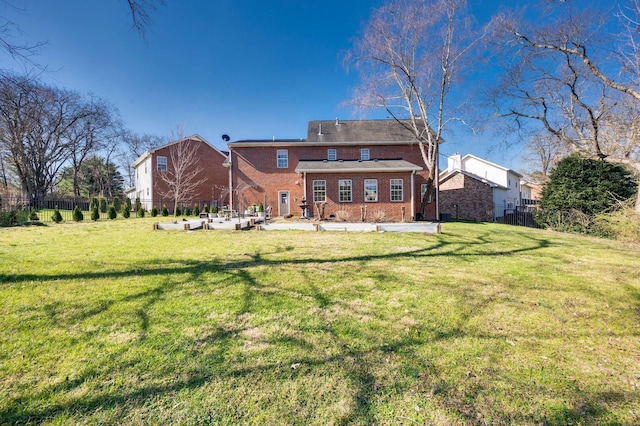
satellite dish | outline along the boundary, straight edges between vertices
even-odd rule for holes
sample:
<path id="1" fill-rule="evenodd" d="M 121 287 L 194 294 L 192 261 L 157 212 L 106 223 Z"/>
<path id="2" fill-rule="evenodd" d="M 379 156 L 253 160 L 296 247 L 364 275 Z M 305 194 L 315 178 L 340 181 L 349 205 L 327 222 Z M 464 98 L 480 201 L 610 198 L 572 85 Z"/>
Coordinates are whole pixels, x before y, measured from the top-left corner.
<path id="1" fill-rule="evenodd" d="M 229 142 L 230 141 L 230 137 L 226 134 L 223 134 L 222 136 L 222 140 L 226 142 Z"/>

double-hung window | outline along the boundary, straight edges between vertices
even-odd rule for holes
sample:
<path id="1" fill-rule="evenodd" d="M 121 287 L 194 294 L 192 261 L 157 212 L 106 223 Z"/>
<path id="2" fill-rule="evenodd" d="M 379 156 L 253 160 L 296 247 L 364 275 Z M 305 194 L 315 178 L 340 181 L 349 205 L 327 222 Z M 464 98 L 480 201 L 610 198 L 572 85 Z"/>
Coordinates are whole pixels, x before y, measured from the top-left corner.
<path id="1" fill-rule="evenodd" d="M 378 202 L 378 181 L 375 179 L 365 179 L 364 186 L 365 202 Z"/>
<path id="2" fill-rule="evenodd" d="M 162 172 L 167 171 L 167 157 L 163 156 L 158 156 L 157 159 L 157 170 L 158 172 Z"/>
<path id="3" fill-rule="evenodd" d="M 352 202 L 352 180 L 339 180 L 339 201 L 342 202 Z"/>
<path id="4" fill-rule="evenodd" d="M 313 201 L 316 202 L 325 202 L 326 200 L 326 180 L 313 180 Z"/>
<path id="5" fill-rule="evenodd" d="M 369 148 L 362 148 L 360 151 L 361 160 L 369 160 L 370 158 L 370 152 Z"/>
<path id="6" fill-rule="evenodd" d="M 390 200 L 393 201 L 403 201 L 403 180 L 401 179 L 391 179 L 390 182 Z"/>
<path id="7" fill-rule="evenodd" d="M 328 149 L 327 154 L 327 159 L 330 161 L 335 161 L 337 158 L 337 153 L 336 149 Z"/>
<path id="8" fill-rule="evenodd" d="M 288 150 L 284 149 L 280 149 L 282 150 L 277 150 L 277 168 L 288 168 Z"/>

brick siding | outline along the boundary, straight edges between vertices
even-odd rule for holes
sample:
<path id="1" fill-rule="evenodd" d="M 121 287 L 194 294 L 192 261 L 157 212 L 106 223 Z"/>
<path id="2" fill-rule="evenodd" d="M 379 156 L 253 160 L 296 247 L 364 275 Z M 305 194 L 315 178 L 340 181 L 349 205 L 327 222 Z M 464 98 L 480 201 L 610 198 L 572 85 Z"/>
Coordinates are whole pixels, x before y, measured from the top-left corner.
<path id="1" fill-rule="evenodd" d="M 455 173 L 444 181 L 440 183 L 439 187 L 440 205 L 440 212 L 443 214 L 450 214 L 452 218 L 456 218 L 465 220 L 484 221 L 493 221 L 493 190 L 489 185 L 471 177 L 467 176 L 462 173 Z"/>

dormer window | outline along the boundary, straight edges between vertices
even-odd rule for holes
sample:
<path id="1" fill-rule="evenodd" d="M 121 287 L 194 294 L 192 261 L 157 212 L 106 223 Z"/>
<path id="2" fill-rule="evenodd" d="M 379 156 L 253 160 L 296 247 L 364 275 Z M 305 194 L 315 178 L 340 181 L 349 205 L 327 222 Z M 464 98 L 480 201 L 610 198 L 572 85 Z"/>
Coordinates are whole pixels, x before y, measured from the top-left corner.
<path id="1" fill-rule="evenodd" d="M 337 158 L 337 153 L 336 149 L 328 149 L 327 154 L 327 159 L 330 161 L 335 161 Z"/>
<path id="2" fill-rule="evenodd" d="M 369 160 L 370 158 L 370 152 L 369 148 L 362 148 L 360 151 L 360 159 L 363 160 Z"/>

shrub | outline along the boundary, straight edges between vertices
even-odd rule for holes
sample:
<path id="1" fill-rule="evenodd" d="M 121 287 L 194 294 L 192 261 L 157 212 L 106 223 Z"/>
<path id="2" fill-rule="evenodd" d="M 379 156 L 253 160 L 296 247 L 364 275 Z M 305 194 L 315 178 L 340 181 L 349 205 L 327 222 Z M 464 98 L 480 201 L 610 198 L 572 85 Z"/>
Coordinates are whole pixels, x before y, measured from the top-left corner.
<path id="1" fill-rule="evenodd" d="M 371 213 L 372 221 L 376 223 L 385 221 L 386 217 L 386 212 L 383 210 L 377 209 L 379 210 L 375 210 Z"/>
<path id="2" fill-rule="evenodd" d="M 577 155 L 572 155 L 561 160 L 551 174 L 549 181 L 543 189 L 539 207 L 545 212 L 570 211 L 574 210 L 589 215 L 596 215 L 614 207 L 619 201 L 629 199 L 636 193 L 637 185 L 633 176 L 629 171 L 620 165 L 598 160 L 582 158 Z"/>
<path id="3" fill-rule="evenodd" d="M 79 222 L 83 221 L 84 217 L 84 216 L 81 210 L 80 210 L 79 206 L 76 206 L 73 211 L 73 216 L 72 216 L 74 221 Z"/>
<path id="4" fill-rule="evenodd" d="M 141 202 L 139 197 L 136 197 L 135 202 L 135 210 L 136 212 L 140 210 L 141 206 Z"/>
<path id="5" fill-rule="evenodd" d="M 99 207 L 99 202 L 97 197 L 93 197 L 90 203 L 90 210 L 93 210 L 94 207 Z"/>
<path id="6" fill-rule="evenodd" d="M 107 212 L 107 206 L 106 199 L 102 198 L 100 200 L 100 212 L 105 213 Z"/>
<path id="7" fill-rule="evenodd" d="M 336 210 L 335 217 L 337 221 L 349 221 L 351 217 L 351 211 L 347 209 L 342 209 L 337 211 Z"/>
<path id="8" fill-rule="evenodd" d="M 143 218 L 145 215 L 145 211 L 142 207 L 141 205 L 137 211 L 137 213 L 138 217 L 139 217 Z"/>
<path id="9" fill-rule="evenodd" d="M 176 209 L 174 213 L 174 216 L 180 216 L 182 213 L 179 207 L 176 207 Z"/>
<path id="10" fill-rule="evenodd" d="M 158 215 L 158 211 L 156 207 L 154 206 L 151 211 L 151 215 L 152 217 L 156 217 Z"/>
<path id="11" fill-rule="evenodd" d="M 185 216 L 189 216 L 191 215 L 191 211 L 189 207 L 188 206 L 184 208 L 184 212 L 183 212 Z"/>
<path id="12" fill-rule="evenodd" d="M 116 212 L 120 212 L 122 207 L 122 203 L 119 197 L 114 197 L 113 201 L 113 205 L 116 211 Z"/>
<path id="13" fill-rule="evenodd" d="M 166 216 L 165 217 L 169 215 L 169 213 L 166 205 L 163 205 L 161 212 L 162 216 Z"/>
<path id="14" fill-rule="evenodd" d="M 123 213 L 122 214 L 125 219 L 130 217 L 130 205 L 126 205 L 128 204 L 126 202 L 125 205 L 123 209 Z"/>
<path id="15" fill-rule="evenodd" d="M 93 206 L 91 213 L 91 220 L 96 221 L 100 218 L 100 215 L 98 206 L 97 204 Z"/>
<path id="16" fill-rule="evenodd" d="M 110 205 L 108 211 L 108 215 L 109 219 L 114 219 L 117 217 L 117 213 L 114 205 Z"/>
<path id="17" fill-rule="evenodd" d="M 30 214 L 29 215 L 29 220 L 34 221 L 39 221 L 39 218 L 35 210 L 31 210 Z"/>
<path id="18" fill-rule="evenodd" d="M 630 206 L 610 213 L 604 213 L 596 216 L 594 223 L 594 232 L 602 236 L 612 238 L 623 241 L 633 243 L 640 243 L 640 213 L 637 212 Z"/>
<path id="19" fill-rule="evenodd" d="M 52 221 L 54 221 L 55 223 L 59 223 L 64 220 L 63 219 L 61 214 L 59 210 L 57 205 L 56 204 L 52 217 Z"/>
<path id="20" fill-rule="evenodd" d="M 132 207 L 131 199 L 128 197 L 126 197 L 125 200 L 125 206 L 128 207 L 129 211 L 131 211 Z"/>
<path id="21" fill-rule="evenodd" d="M 262 202 L 261 201 L 257 207 L 256 211 L 259 212 L 264 212 L 264 206 Z"/>
<path id="22" fill-rule="evenodd" d="M 207 204 L 204 204 L 203 211 L 205 213 L 209 213 L 209 208 Z"/>
<path id="23" fill-rule="evenodd" d="M 200 212 L 199 207 L 197 204 L 194 204 L 193 211 L 194 216 L 199 216 Z"/>

